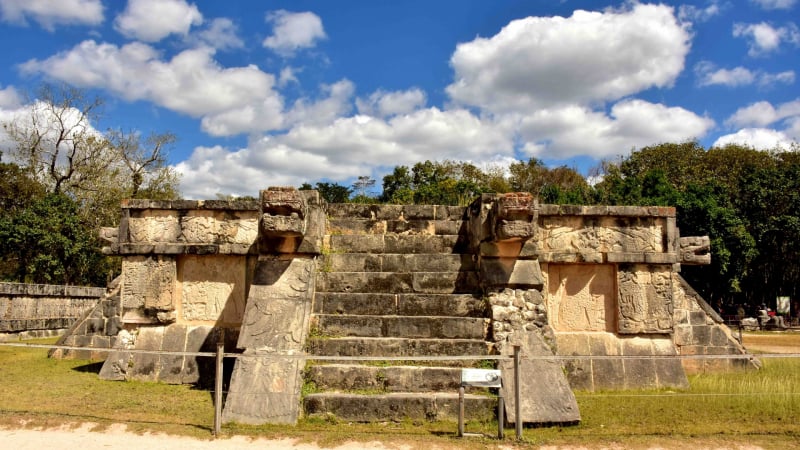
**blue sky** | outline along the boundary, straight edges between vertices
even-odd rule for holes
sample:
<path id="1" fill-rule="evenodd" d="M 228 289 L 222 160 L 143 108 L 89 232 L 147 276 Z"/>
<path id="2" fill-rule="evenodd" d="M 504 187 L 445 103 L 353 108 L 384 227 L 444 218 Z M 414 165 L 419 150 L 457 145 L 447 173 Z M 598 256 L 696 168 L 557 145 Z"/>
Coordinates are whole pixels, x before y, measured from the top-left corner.
<path id="1" fill-rule="evenodd" d="M 0 122 L 30 110 L 31 94 L 42 82 L 68 83 L 104 98 L 102 119 L 92 125 L 101 132 L 110 128 L 177 134 L 178 140 L 170 155 L 170 163 L 182 174 L 181 189 L 185 198 L 214 198 L 216 194 L 253 195 L 267 186 L 331 181 L 347 184 L 366 174 L 379 180 L 395 166 L 430 160 L 455 159 L 490 167 L 535 157 L 553 165 L 565 164 L 586 173 L 602 159 L 613 159 L 647 145 L 696 139 L 706 147 L 734 142 L 762 149 L 788 148 L 800 139 L 800 91 L 797 80 L 800 51 L 800 0 L 709 0 L 666 3 L 532 0 L 343 1 L 0 0 Z"/>

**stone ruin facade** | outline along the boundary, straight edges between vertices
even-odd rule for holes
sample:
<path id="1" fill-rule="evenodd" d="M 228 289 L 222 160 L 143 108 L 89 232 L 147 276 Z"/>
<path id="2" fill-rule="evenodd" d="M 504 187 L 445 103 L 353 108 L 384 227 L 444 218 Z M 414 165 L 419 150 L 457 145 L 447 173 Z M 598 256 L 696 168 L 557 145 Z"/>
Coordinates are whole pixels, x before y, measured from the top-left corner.
<path id="1" fill-rule="evenodd" d="M 581 419 L 571 389 L 688 387 L 686 374 L 749 364 L 747 359 L 701 358 L 705 355 L 745 355 L 745 351 L 719 317 L 680 276 L 680 265 L 710 263 L 708 237 L 680 237 L 674 208 L 540 205 L 527 193 L 485 194 L 469 206 L 325 204 L 317 192 L 273 187 L 261 193 L 260 201 L 125 201 L 119 228 L 104 230 L 108 253 L 122 256 L 122 273 L 118 287 L 122 328 L 116 351 L 107 358 L 100 377 L 184 383 L 200 382 L 211 362 L 204 358 L 133 353 L 125 350 L 210 351 L 223 341 L 228 352 L 239 351 L 253 358 L 236 358 L 222 419 L 248 423 L 293 423 L 303 414 L 332 413 L 350 420 L 388 420 L 398 412 L 432 419 L 448 417 L 453 400 L 438 392 L 458 389 L 452 368 L 311 365 L 295 355 L 406 355 L 511 354 L 517 344 L 523 353 L 522 419 L 514 417 L 511 362 L 501 361 L 509 422 L 568 423 Z M 346 388 L 387 390 L 374 405 Z M 311 376 L 315 387 L 332 386 L 330 391 L 301 396 L 301 389 Z M 437 379 L 436 387 L 411 387 L 424 369 L 423 378 Z M 692 359 L 635 357 L 693 355 Z M 589 356 L 617 356 L 621 359 L 593 359 Z"/>

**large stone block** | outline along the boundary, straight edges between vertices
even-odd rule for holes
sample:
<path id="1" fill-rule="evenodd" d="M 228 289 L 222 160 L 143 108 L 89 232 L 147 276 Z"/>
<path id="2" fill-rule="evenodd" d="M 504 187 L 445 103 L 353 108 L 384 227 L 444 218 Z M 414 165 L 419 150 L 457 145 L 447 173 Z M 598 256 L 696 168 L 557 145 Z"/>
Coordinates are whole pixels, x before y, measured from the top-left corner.
<path id="1" fill-rule="evenodd" d="M 524 260 L 513 258 L 483 258 L 480 263 L 482 279 L 483 283 L 488 286 L 510 286 L 530 288 L 541 288 L 544 282 L 541 270 L 537 260 Z"/>
<path id="2" fill-rule="evenodd" d="M 574 423 L 581 420 L 577 402 L 566 377 L 560 360 L 545 358 L 549 356 L 554 356 L 549 346 L 543 341 L 538 333 L 529 333 L 517 342 L 521 345 L 520 380 L 522 396 L 520 400 L 521 419 L 516 416 L 515 395 L 514 362 L 507 360 L 501 360 L 500 365 L 503 381 L 501 389 L 505 400 L 507 422 L 514 423 L 518 420 L 529 423 Z"/>
<path id="3" fill-rule="evenodd" d="M 223 422 L 235 422 L 249 424 L 280 423 L 295 424 L 299 414 L 300 391 L 303 383 L 302 373 L 305 362 L 297 359 L 279 358 L 272 354 L 260 359 L 257 351 L 245 351 L 247 357 L 237 358 L 222 415 Z"/>
<path id="4" fill-rule="evenodd" d="M 548 290 L 547 301 L 550 324 L 557 331 L 614 331 L 616 327 L 615 282 L 616 275 L 614 265 L 582 265 L 548 264 Z"/>
<path id="5" fill-rule="evenodd" d="M 247 274 L 247 259 L 241 256 L 219 255 L 211 256 L 186 256 L 181 258 L 178 265 L 181 278 L 181 312 L 183 320 L 191 322 L 210 322 L 226 325 L 236 325 L 241 324 L 245 308 L 245 298 Z"/>
<path id="6" fill-rule="evenodd" d="M 174 309 L 174 292 L 177 276 L 176 264 L 173 258 L 160 256 L 156 257 L 140 256 L 132 256 L 123 259 L 122 266 L 122 287 L 121 296 L 123 304 L 126 309 L 135 309 L 140 308 L 169 311 Z"/>
<path id="7" fill-rule="evenodd" d="M 660 266 L 651 266 L 637 265 L 620 267 L 618 284 L 619 288 L 618 305 L 618 332 L 628 334 L 653 333 L 663 334 L 673 332 L 672 268 L 664 268 Z"/>

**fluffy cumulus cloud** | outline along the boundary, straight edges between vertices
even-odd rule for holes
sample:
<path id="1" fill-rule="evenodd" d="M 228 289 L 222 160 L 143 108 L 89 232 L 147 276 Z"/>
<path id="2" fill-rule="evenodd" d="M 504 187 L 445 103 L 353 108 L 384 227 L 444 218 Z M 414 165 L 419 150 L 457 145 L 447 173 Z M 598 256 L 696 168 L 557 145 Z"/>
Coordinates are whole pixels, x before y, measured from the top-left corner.
<path id="1" fill-rule="evenodd" d="M 660 142 L 677 142 L 701 136 L 714 126 L 714 121 L 679 107 L 669 107 L 640 100 L 624 100 L 612 106 L 609 115 L 577 105 L 571 107 L 539 110 L 520 119 L 519 131 L 526 143 L 523 149 L 528 155 L 543 158 L 563 159 L 588 154 L 598 158 L 615 156 L 633 147 L 640 147 Z"/>
<path id="2" fill-rule="evenodd" d="M 199 31 L 188 40 L 196 40 L 202 45 L 206 45 L 221 50 L 239 49 L 244 47 L 244 41 L 238 35 L 238 30 L 236 25 L 231 19 L 225 18 L 215 18 L 203 29 Z"/>
<path id="3" fill-rule="evenodd" d="M 405 115 L 399 115 L 387 120 L 361 115 L 340 118 L 325 126 L 302 124 L 294 127 L 284 135 L 266 137 L 251 141 L 246 148 L 231 151 L 218 147 L 197 149 L 189 159 L 175 166 L 183 175 L 182 191 L 188 198 L 210 198 L 220 191 L 243 195 L 254 194 L 253 180 L 261 180 L 259 186 L 269 184 L 284 184 L 295 185 L 325 178 L 341 182 L 354 176 L 371 174 L 375 166 L 391 167 L 396 165 L 411 164 L 433 157 L 483 162 L 491 160 L 497 155 L 508 156 L 513 154 L 513 143 L 508 133 L 462 109 L 443 111 L 436 108 L 427 108 Z"/>
<path id="4" fill-rule="evenodd" d="M 747 128 L 739 130 L 735 133 L 722 136 L 717 139 L 712 146 L 717 147 L 721 147 L 730 144 L 736 144 L 764 150 L 777 149 L 789 150 L 793 148 L 793 144 L 797 142 L 783 132 L 771 129 L 755 128 Z"/>
<path id="5" fill-rule="evenodd" d="M 402 91 L 387 92 L 382 90 L 378 90 L 366 98 L 360 98 L 356 100 L 356 105 L 360 114 L 379 117 L 386 117 L 401 114 L 407 114 L 425 106 L 426 100 L 426 94 L 420 89 L 415 88 Z"/>
<path id="6" fill-rule="evenodd" d="M 284 10 L 278 10 L 268 14 L 265 20 L 273 26 L 273 34 L 264 39 L 263 46 L 272 50 L 284 56 L 292 56 L 297 50 L 314 47 L 318 41 L 327 38 L 320 17 L 311 12 L 301 12 L 297 13 Z"/>
<path id="7" fill-rule="evenodd" d="M 103 6 L 100 0 L 0 0 L 0 15 L 5 22 L 24 24 L 30 19 L 38 23 L 47 30 L 53 31 L 57 25 L 100 25 L 104 19 Z"/>
<path id="8" fill-rule="evenodd" d="M 0 109 L 12 109 L 16 108 L 20 106 L 22 102 L 21 96 L 13 86 L 7 86 L 7 87 L 0 89 Z"/>
<path id="9" fill-rule="evenodd" d="M 792 8 L 796 2 L 796 0 L 750 0 L 754 3 L 765 9 L 771 10 L 778 9 L 785 9 L 787 10 Z"/>
<path id="10" fill-rule="evenodd" d="M 684 67 L 684 59 L 689 50 L 690 33 L 676 20 L 672 8 L 662 5 L 634 4 L 629 10 L 600 12 L 577 11 L 570 17 L 533 17 L 512 21 L 492 38 L 479 38 L 458 46 L 450 61 L 455 73 L 455 81 L 446 90 L 456 102 L 482 107 L 496 112 L 528 110 L 555 105 L 615 100 L 648 88 L 670 86 Z"/>
<path id="11" fill-rule="evenodd" d="M 765 101 L 757 102 L 739 109 L 730 117 L 725 121 L 726 125 L 733 127 L 765 127 L 784 120 L 800 118 L 800 99 L 778 105 L 777 109 L 770 103 Z"/>
<path id="12" fill-rule="evenodd" d="M 156 42 L 172 34 L 187 35 L 191 27 L 199 25 L 203 22 L 203 16 L 194 4 L 189 4 L 183 0 L 129 0 L 126 8 L 115 20 L 114 24 L 116 29 L 127 37 L 147 42 Z"/>
<path id="13" fill-rule="evenodd" d="M 213 59 L 214 49 L 200 47 L 182 51 L 169 60 L 161 60 L 159 51 L 148 45 L 136 42 L 121 46 L 87 40 L 72 49 L 43 60 L 31 60 L 20 66 L 24 73 L 43 73 L 52 78 L 82 87 L 102 88 L 128 100 L 146 100 L 169 109 L 195 117 L 203 117 L 203 128 L 211 134 L 222 135 L 278 129 L 282 126 L 283 99 L 273 88 L 275 83 L 274 76 L 253 66 L 223 68 Z"/>
<path id="14" fill-rule="evenodd" d="M 753 57 L 762 56 L 777 51 L 783 43 L 795 46 L 800 46 L 800 31 L 794 23 L 790 23 L 782 27 L 775 27 L 765 22 L 761 22 L 756 24 L 748 24 L 738 23 L 734 25 L 733 32 L 733 37 L 742 37 L 748 40 L 748 54 Z"/>
<path id="15" fill-rule="evenodd" d="M 695 66 L 695 73 L 698 79 L 698 85 L 702 86 L 721 85 L 731 87 L 735 87 L 751 85 L 755 84 L 761 87 L 769 88 L 777 84 L 793 84 L 795 80 L 795 72 L 791 70 L 777 73 L 769 73 L 759 70 L 752 71 L 746 68 L 739 66 L 732 69 L 717 68 L 714 64 L 707 61 L 702 61 Z"/>
<path id="16" fill-rule="evenodd" d="M 726 125 L 732 128 L 741 128 L 736 132 L 722 136 L 715 141 L 714 146 L 721 146 L 732 143 L 746 145 L 761 149 L 773 149 L 777 148 L 790 149 L 794 143 L 800 142 L 800 98 L 775 106 L 765 101 L 757 102 L 739 109 L 725 121 Z"/>

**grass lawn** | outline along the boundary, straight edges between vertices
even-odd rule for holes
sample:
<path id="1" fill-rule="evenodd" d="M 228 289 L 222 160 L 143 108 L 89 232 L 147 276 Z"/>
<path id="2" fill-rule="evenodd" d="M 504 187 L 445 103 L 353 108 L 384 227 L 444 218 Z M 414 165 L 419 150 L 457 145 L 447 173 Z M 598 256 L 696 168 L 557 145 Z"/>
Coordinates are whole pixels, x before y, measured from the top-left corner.
<path id="1" fill-rule="evenodd" d="M 570 445 L 591 448 L 615 447 L 638 448 L 728 447 L 735 448 L 743 444 L 783 449 L 800 447 L 800 359 L 764 358 L 762 369 L 723 374 L 708 374 L 690 377 L 691 388 L 686 391 L 650 391 L 576 392 L 583 422 L 576 427 L 525 428 L 523 446 Z M 124 423 L 134 432 L 150 431 L 210 438 L 213 422 L 212 392 L 191 387 L 155 383 L 102 381 L 98 378 L 99 362 L 47 359 L 45 349 L 0 346 L 0 426 L 13 427 L 26 426 L 45 427 L 65 424 L 97 423 L 99 428 L 115 423 Z M 454 437 L 457 424 L 445 422 L 431 423 L 423 422 L 360 424 L 318 419 L 304 419 L 296 427 L 225 425 L 222 433 L 270 437 L 288 437 L 326 445 L 334 445 L 350 440 L 365 442 L 377 440 L 416 447 L 461 448 L 492 448 L 499 442 L 489 438 L 460 440 Z M 470 423 L 466 431 L 496 435 L 496 424 Z M 514 444 L 514 430 L 507 428 L 505 446 Z M 796 338 L 800 348 L 800 335 L 784 335 L 793 345 Z"/>

